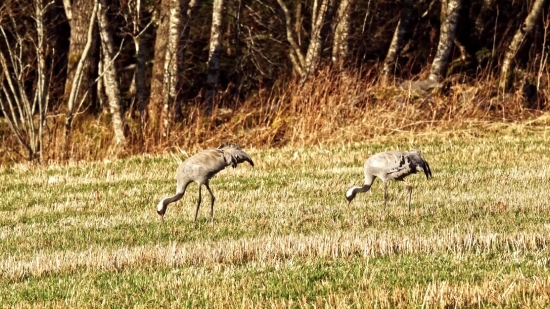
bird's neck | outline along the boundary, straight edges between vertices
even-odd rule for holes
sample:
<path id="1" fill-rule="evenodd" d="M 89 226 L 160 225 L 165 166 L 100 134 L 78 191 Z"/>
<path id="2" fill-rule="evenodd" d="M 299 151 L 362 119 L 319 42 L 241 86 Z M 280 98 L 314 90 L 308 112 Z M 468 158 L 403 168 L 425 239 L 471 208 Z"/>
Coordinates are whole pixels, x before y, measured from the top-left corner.
<path id="1" fill-rule="evenodd" d="M 181 199 L 182 195 L 183 197 L 184 192 L 180 192 L 182 193 L 176 193 L 176 194 L 172 196 L 166 197 L 162 200 L 162 205 L 165 206 L 180 199 Z"/>
<path id="2" fill-rule="evenodd" d="M 370 189 L 371 185 L 372 184 L 366 184 L 362 186 L 356 186 L 352 188 L 352 192 L 356 194 L 357 193 L 361 193 L 366 192 Z"/>
<path id="3" fill-rule="evenodd" d="M 370 187 L 373 183 L 375 179 L 375 176 L 368 174 L 366 175 L 365 176 L 365 181 L 363 187 L 369 186 L 367 187 L 370 188 Z"/>
<path id="4" fill-rule="evenodd" d="M 176 196 L 179 192 L 180 193 L 184 194 L 189 184 L 193 182 L 194 181 L 188 178 L 186 178 L 181 181 L 181 185 L 179 182 L 176 190 Z"/>
<path id="5" fill-rule="evenodd" d="M 177 186 L 177 191 L 175 195 L 166 197 L 162 199 L 159 203 L 156 210 L 164 212 L 165 211 L 167 206 L 171 203 L 177 201 L 182 198 L 185 193 L 187 186 L 192 182 L 187 180 L 182 183 L 182 186 Z"/>

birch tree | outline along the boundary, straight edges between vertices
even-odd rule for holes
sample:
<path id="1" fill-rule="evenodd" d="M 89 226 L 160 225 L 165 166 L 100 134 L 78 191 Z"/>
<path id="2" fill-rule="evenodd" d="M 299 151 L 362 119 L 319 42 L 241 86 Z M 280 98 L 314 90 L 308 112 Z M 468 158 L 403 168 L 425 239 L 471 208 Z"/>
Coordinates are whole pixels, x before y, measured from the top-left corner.
<path id="1" fill-rule="evenodd" d="M 164 67 L 164 75 L 163 79 L 164 83 L 163 94 L 164 99 L 162 111 L 160 116 L 162 123 L 161 128 L 163 136 L 166 137 L 170 122 L 170 117 L 171 107 L 173 108 L 177 99 L 177 92 L 181 87 L 181 80 L 178 75 L 182 73 L 182 68 L 180 64 L 182 60 L 178 52 L 180 48 L 180 34 L 182 31 L 183 26 L 181 18 L 181 14 L 182 10 L 181 5 L 181 0 L 172 0 L 170 3 L 170 7 L 168 33 L 168 41 L 165 54 Z"/>
<path id="2" fill-rule="evenodd" d="M 443 22 L 441 26 L 440 36 L 437 51 L 434 59 L 432 63 L 429 79 L 435 81 L 439 81 L 446 75 L 446 71 L 450 62 L 450 58 L 453 46 L 461 5 L 461 0 L 447 0 L 442 2 L 442 18 Z"/>
<path id="3" fill-rule="evenodd" d="M 155 63 L 153 67 L 153 78 L 151 86 L 151 95 L 149 111 L 155 110 L 156 117 L 160 128 L 161 136 L 167 136 L 169 127 L 171 122 L 181 121 L 182 117 L 181 110 L 181 97 L 179 94 L 181 91 L 183 76 L 185 48 L 188 42 L 190 29 L 190 22 L 196 11 L 200 2 L 197 0 L 163 0 L 160 12 L 161 16 L 155 46 Z"/>
<path id="4" fill-rule="evenodd" d="M 177 88 L 175 94 L 173 122 L 179 122 L 183 119 L 182 110 L 182 100 L 180 94 L 182 90 L 183 82 L 184 62 L 185 54 L 190 38 L 189 39 L 192 18 L 196 15 L 200 2 L 199 0 L 185 0 L 182 5 L 181 18 L 181 25 L 182 29 L 179 36 L 177 52 L 177 61 L 178 79 Z"/>
<path id="5" fill-rule="evenodd" d="M 332 61 L 334 66 L 340 70 L 342 70 L 344 65 L 348 58 L 349 51 L 348 44 L 348 40 L 350 28 L 350 22 L 352 7 L 355 4 L 355 0 L 342 0 L 338 8 L 336 15 L 336 26 L 334 32 L 334 39 L 332 51 Z M 413 0 L 406 0 L 411 1 Z"/>
<path id="6" fill-rule="evenodd" d="M 290 46 L 289 55 L 294 69 L 301 78 L 302 82 L 305 82 L 309 76 L 315 72 L 320 59 L 320 52 L 322 48 L 321 31 L 325 21 L 327 11 L 332 3 L 328 0 L 323 0 L 319 5 L 319 0 L 313 0 L 312 17 L 310 35 L 310 41 L 305 54 L 302 51 L 302 46 L 298 43 L 299 33 L 293 29 L 293 25 L 290 12 L 283 0 L 277 0 L 284 14 L 285 20 L 286 36 Z"/>
<path id="7" fill-rule="evenodd" d="M 93 66 L 98 62 L 97 55 L 98 46 L 96 41 L 88 41 L 88 31 L 91 27 L 93 9 L 95 2 L 91 0 L 73 0 L 71 5 L 71 0 L 64 0 L 63 3 L 66 15 L 70 25 L 70 39 L 68 56 L 67 61 L 67 75 L 65 83 L 65 99 L 68 100 L 75 82 L 84 91 L 78 91 L 75 101 L 84 102 L 86 98 L 81 97 L 84 95 L 87 96 L 92 94 L 91 88 L 94 82 Z M 86 61 L 83 67 L 78 68 L 85 48 L 88 48 L 86 57 L 95 58 L 91 61 Z M 77 70 L 84 71 L 84 74 L 77 74 Z M 93 44 L 87 47 L 88 43 Z"/>
<path id="8" fill-rule="evenodd" d="M 386 85 L 392 72 L 395 72 L 395 68 L 398 56 L 402 49 L 404 45 L 404 39 L 405 35 L 410 27 L 410 18 L 411 20 L 413 1 L 411 0 L 403 0 L 400 18 L 393 35 L 391 43 L 383 65 L 383 77 L 382 81 Z"/>
<path id="9" fill-rule="evenodd" d="M 36 47 L 37 57 L 37 91 L 35 95 L 35 105 L 37 102 L 38 108 L 38 134 L 37 141 L 38 139 L 39 160 L 42 164 L 44 161 L 44 129 L 46 125 L 46 116 L 48 111 L 50 80 L 46 63 L 47 49 L 48 47 L 45 42 L 46 38 L 46 33 L 44 23 L 44 16 L 46 8 L 44 6 L 42 0 L 35 0 L 35 20 L 37 32 L 37 43 Z"/>
<path id="10" fill-rule="evenodd" d="M 506 51 L 503 62 L 500 75 L 500 87 L 503 92 L 507 91 L 512 80 L 513 72 L 515 65 L 515 58 L 520 47 L 526 36 L 532 33 L 536 23 L 540 19 L 542 12 L 547 0 L 535 0 L 535 1 L 531 10 L 520 27 L 516 32 Z"/>
<path id="11" fill-rule="evenodd" d="M 31 31 L 17 26 L 25 16 L 15 16 L 8 13 L 7 17 L 9 21 L 5 26 L 0 23 L 0 39 L 5 45 L 6 49 L 0 49 L 0 109 L 10 129 L 19 143 L 27 152 L 27 160 L 33 160 L 37 159 L 41 162 L 45 160 L 44 147 L 44 138 L 49 99 L 51 66 L 45 60 L 52 48 L 48 45 L 46 28 L 44 24 L 44 16 L 50 5 L 44 5 L 43 0 L 36 0 L 31 4 L 35 7 L 18 7 L 25 14 L 30 14 L 36 28 Z M 33 79 L 29 79 L 28 69 L 34 66 L 36 70 Z M 35 92 L 29 91 L 26 87 L 31 82 Z M 39 118 L 35 122 L 35 114 Z M 8 36 L 5 27 L 7 28 Z"/>
<path id="12" fill-rule="evenodd" d="M 102 53 L 102 57 L 104 72 L 102 71 L 106 95 L 108 99 L 116 145 L 119 146 L 125 146 L 126 142 L 126 138 L 124 134 L 124 125 L 123 114 L 121 106 L 121 101 L 120 88 L 117 76 L 117 71 L 114 63 L 115 57 L 114 43 L 113 42 L 112 36 L 108 28 L 109 24 L 107 16 L 107 6 L 104 0 L 100 0 L 98 11 L 98 23 L 101 40 Z"/>
<path id="13" fill-rule="evenodd" d="M 213 5 L 213 9 L 211 31 L 207 68 L 208 68 L 206 84 L 206 91 L 205 95 L 206 101 L 206 111 L 211 112 L 213 108 L 214 98 L 217 92 L 218 88 L 220 67 L 222 50 L 221 39 L 222 41 L 222 17 L 224 2 L 223 0 L 214 0 Z"/>
<path id="14" fill-rule="evenodd" d="M 172 0 L 162 0 L 159 5 L 157 12 L 158 16 L 157 19 L 159 22 L 157 27 L 155 44 L 154 49 L 154 62 L 152 72 L 150 91 L 150 96 L 148 106 L 149 123 L 153 121 L 152 125 L 155 127 L 160 128 L 159 124 L 164 122 L 160 117 L 164 104 L 165 98 L 163 94 L 164 88 L 165 64 L 166 49 L 168 45 L 168 33 L 170 17 L 170 9 Z"/>
<path id="15" fill-rule="evenodd" d="M 132 37 L 134 41 L 136 64 L 134 74 L 135 95 L 139 113 L 141 131 L 143 129 L 147 120 L 147 111 L 146 107 L 148 94 L 146 83 L 146 67 L 145 50 L 147 47 L 145 41 L 142 37 L 146 27 L 144 27 L 142 22 L 143 0 L 132 0 L 128 2 L 128 9 L 132 25 Z"/>
<path id="16" fill-rule="evenodd" d="M 94 42 L 94 27 L 96 22 L 99 3 L 99 1 L 95 0 L 88 25 L 86 39 L 86 43 L 83 49 L 74 72 L 73 82 L 71 82 L 70 87 L 71 87 L 67 104 L 67 110 L 65 120 L 65 133 L 64 135 L 65 139 L 64 144 L 65 152 L 65 156 L 68 156 L 68 152 L 70 141 L 70 137 L 75 108 L 85 67 L 89 60 L 88 57 Z"/>

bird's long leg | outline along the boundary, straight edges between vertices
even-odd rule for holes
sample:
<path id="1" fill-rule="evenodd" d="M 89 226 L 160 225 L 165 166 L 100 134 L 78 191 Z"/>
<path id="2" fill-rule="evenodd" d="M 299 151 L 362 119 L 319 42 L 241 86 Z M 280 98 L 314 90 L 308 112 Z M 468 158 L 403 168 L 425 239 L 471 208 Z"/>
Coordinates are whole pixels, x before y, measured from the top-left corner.
<path id="1" fill-rule="evenodd" d="M 215 198 L 209 186 L 209 182 L 206 182 L 205 185 L 211 197 L 211 223 L 213 226 L 213 222 L 214 206 Z"/>
<path id="2" fill-rule="evenodd" d="M 412 190 L 412 186 L 407 182 L 403 180 L 404 183 L 407 188 L 407 189 L 409 193 L 409 198 L 408 203 L 409 213 L 411 209 L 411 202 Z"/>
<path id="3" fill-rule="evenodd" d="M 384 208 L 388 207 L 387 206 L 388 195 L 387 190 L 387 183 L 388 182 L 384 181 L 384 193 L 385 203 Z"/>
<path id="4" fill-rule="evenodd" d="M 195 218 L 194 221 L 196 222 L 200 206 L 201 202 L 201 184 L 199 184 L 198 189 L 198 193 L 199 193 L 197 205 L 195 214 Z"/>

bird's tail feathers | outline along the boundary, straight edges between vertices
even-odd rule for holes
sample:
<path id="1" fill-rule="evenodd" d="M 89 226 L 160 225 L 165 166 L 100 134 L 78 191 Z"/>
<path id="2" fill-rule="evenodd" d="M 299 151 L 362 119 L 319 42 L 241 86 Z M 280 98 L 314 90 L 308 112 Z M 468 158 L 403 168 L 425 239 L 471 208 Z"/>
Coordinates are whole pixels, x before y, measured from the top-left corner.
<path id="1" fill-rule="evenodd" d="M 417 164 L 421 167 L 425 174 L 427 179 L 430 179 L 428 178 L 433 177 L 432 174 L 431 170 L 428 163 L 424 158 L 422 154 L 421 150 L 417 149 L 412 149 L 408 151 L 410 152 L 409 153 L 414 155 L 417 158 L 415 159 L 418 163 Z"/>
<path id="2" fill-rule="evenodd" d="M 432 174 L 431 170 L 427 161 L 424 160 L 424 168 L 423 166 L 424 172 L 425 174 L 427 179 L 430 179 L 428 178 L 433 177 Z"/>
<path id="3" fill-rule="evenodd" d="M 224 142 L 217 148 L 229 153 L 232 157 L 232 167 L 235 168 L 239 163 L 248 162 L 251 166 L 255 166 L 251 158 L 236 144 L 228 142 Z"/>

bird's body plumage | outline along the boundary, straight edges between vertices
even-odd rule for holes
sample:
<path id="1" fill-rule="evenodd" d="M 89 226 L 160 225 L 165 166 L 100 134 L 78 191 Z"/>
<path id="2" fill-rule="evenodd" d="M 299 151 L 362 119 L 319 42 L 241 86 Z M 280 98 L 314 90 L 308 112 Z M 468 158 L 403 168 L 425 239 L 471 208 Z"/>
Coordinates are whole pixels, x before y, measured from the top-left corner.
<path id="1" fill-rule="evenodd" d="M 364 165 L 365 184 L 361 187 L 352 187 L 346 192 L 346 197 L 350 203 L 357 193 L 366 192 L 368 191 L 377 177 L 383 181 L 385 190 L 385 203 L 387 203 L 387 180 L 404 181 L 409 191 L 409 211 L 410 209 L 410 200 L 412 188 L 409 184 L 405 182 L 404 178 L 412 174 L 422 171 L 425 173 L 427 179 L 432 176 L 430 168 L 426 160 L 424 159 L 420 150 L 413 149 L 407 152 L 397 151 L 389 151 L 378 153 L 368 158 Z"/>
<path id="2" fill-rule="evenodd" d="M 188 185 L 192 182 L 196 182 L 199 187 L 199 195 L 195 217 L 196 220 L 201 201 L 201 186 L 205 185 L 211 196 L 211 220 L 213 223 L 213 207 L 215 199 L 209 186 L 209 180 L 219 172 L 229 166 L 236 167 L 238 163 L 249 162 L 251 166 L 255 166 L 252 160 L 238 145 L 231 143 L 223 143 L 220 147 L 213 149 L 207 149 L 197 153 L 187 159 L 179 165 L 176 171 L 176 176 L 177 186 L 175 195 L 163 198 L 159 203 L 157 207 L 157 213 L 163 217 L 166 211 L 168 204 L 176 201 L 182 198 Z"/>

